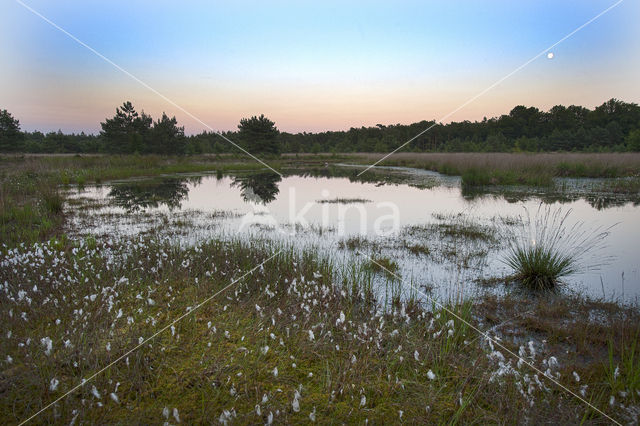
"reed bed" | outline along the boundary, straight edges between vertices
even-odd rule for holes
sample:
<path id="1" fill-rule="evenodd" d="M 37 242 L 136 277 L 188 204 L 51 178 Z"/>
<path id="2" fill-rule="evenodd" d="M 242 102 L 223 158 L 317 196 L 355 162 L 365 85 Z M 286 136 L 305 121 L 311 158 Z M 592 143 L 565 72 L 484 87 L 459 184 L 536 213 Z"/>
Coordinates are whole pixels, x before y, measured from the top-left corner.
<path id="1" fill-rule="evenodd" d="M 392 155 L 378 165 L 413 167 L 432 170 L 449 175 L 458 175 L 463 177 L 463 183 L 470 185 L 505 185 L 518 184 L 536 186 L 546 186 L 551 184 L 554 177 L 597 177 L 606 178 L 640 176 L 640 153 L 471 153 L 413 153 L 401 152 Z M 354 160 L 362 164 L 370 164 L 382 158 L 383 154 L 360 153 L 351 155 Z"/>

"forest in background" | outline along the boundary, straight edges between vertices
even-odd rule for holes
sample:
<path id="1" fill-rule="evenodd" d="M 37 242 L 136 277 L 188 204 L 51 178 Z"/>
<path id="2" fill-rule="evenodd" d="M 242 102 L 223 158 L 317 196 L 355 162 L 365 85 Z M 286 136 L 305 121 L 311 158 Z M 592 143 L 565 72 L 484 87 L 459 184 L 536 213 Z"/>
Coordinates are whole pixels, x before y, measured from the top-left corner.
<path id="1" fill-rule="evenodd" d="M 554 106 L 548 111 L 542 111 L 535 107 L 516 106 L 508 114 L 480 121 L 465 121 L 440 124 L 426 120 L 411 124 L 378 125 L 371 127 L 350 128 L 344 131 L 330 131 L 315 133 L 297 133 L 279 132 L 274 123 L 263 116 L 241 120 L 238 131 L 220 132 L 223 136 L 252 152 L 275 154 L 282 152 L 298 153 L 343 152 L 389 152 L 433 125 L 430 130 L 408 144 L 402 151 L 427 152 L 539 152 L 562 151 L 605 152 L 640 151 L 640 105 L 612 99 L 593 109 L 577 106 Z M 241 152 L 218 134 L 206 131 L 195 135 L 184 135 L 184 127 L 177 126 L 177 120 L 164 114 L 157 122 L 143 112 L 138 114 L 129 101 L 117 108 L 115 117 L 103 121 L 101 134 L 65 134 L 60 131 L 47 133 L 20 131 L 19 120 L 5 110 L 0 111 L 0 152 L 52 153 L 138 153 L 179 154 L 232 153 Z M 257 144 L 260 135 L 265 135 L 265 139 Z"/>

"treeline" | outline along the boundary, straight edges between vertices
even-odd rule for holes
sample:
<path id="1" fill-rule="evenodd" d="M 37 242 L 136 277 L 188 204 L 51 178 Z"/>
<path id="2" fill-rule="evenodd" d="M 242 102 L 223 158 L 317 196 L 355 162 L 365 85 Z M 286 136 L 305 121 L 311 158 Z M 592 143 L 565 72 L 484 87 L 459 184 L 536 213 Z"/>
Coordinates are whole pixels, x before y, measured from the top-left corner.
<path id="1" fill-rule="evenodd" d="M 430 130 L 407 145 L 402 151 L 487 152 L 501 152 L 524 151 L 529 152 L 552 151 L 581 151 L 592 152 L 625 151 L 640 151 L 640 108 L 637 104 L 611 99 L 592 110 L 579 106 L 555 106 L 545 113 L 534 107 L 517 106 L 507 115 L 480 121 L 467 121 L 438 124 L 433 121 L 424 121 L 407 125 L 402 124 L 352 128 L 347 131 L 331 131 L 316 133 L 290 133 L 282 132 L 277 136 L 281 152 L 389 152 L 433 125 Z M 233 148 L 220 139 L 215 133 L 204 133 L 189 137 L 188 148 L 192 153 L 223 152 L 234 152 Z M 224 134 L 232 139 L 237 136 L 235 131 Z"/>
<path id="2" fill-rule="evenodd" d="M 382 125 L 316 133 L 296 133 L 278 132 L 273 123 L 261 115 L 265 122 L 254 121 L 251 132 L 240 123 L 238 131 L 222 133 L 228 138 L 246 148 L 270 153 L 285 152 L 389 152 L 432 125 L 430 130 L 406 146 L 402 151 L 443 151 L 447 152 L 576 151 L 598 152 L 617 151 L 640 151 L 640 107 L 636 104 L 612 99 L 591 110 L 580 106 L 555 106 L 546 112 L 534 107 L 516 106 L 506 115 L 480 121 L 465 121 L 439 125 L 432 121 L 423 121 L 411 124 Z M 102 132 L 98 135 L 27 132 L 19 132 L 15 128 L 5 131 L 6 110 L 0 118 L 0 150 L 51 153 L 101 153 L 150 153 L 173 154 L 225 153 L 239 152 L 237 148 L 212 131 L 185 137 L 183 127 L 178 127 L 176 119 L 164 115 L 155 122 L 143 112 L 138 114 L 129 101 L 116 110 L 116 115 L 102 123 Z M 266 132 L 268 143 L 251 143 L 254 138 L 261 139 L 261 132 Z"/>

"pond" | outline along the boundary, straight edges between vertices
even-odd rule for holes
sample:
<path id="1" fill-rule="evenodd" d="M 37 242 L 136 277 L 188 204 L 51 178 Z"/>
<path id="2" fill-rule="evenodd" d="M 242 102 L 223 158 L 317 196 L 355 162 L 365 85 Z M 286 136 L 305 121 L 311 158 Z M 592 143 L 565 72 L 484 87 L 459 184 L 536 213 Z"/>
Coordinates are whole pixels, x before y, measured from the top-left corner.
<path id="1" fill-rule="evenodd" d="M 604 246 L 585 258 L 580 272 L 564 279 L 564 290 L 582 293 L 589 296 L 635 303 L 640 293 L 638 242 L 640 238 L 640 207 L 637 199 L 594 191 L 599 182 L 595 180 L 563 180 L 553 189 L 500 188 L 487 192 L 462 187 L 459 179 L 424 170 L 380 167 L 358 178 L 356 166 L 340 165 L 310 170 L 289 170 L 282 176 L 267 172 L 230 174 L 175 175 L 115 182 L 69 192 L 70 204 L 73 208 L 68 233 L 81 237 L 89 233 L 101 238 L 158 232 L 183 244 L 192 244 L 207 238 L 272 240 L 298 248 L 317 250 L 331 259 L 339 273 L 347 273 L 352 264 L 366 265 L 371 258 L 390 266 L 397 276 L 440 298 L 471 297 L 478 292 L 509 292 L 509 286 L 495 282 L 511 273 L 504 263 L 508 239 L 517 233 L 526 214 L 534 216 L 542 203 L 552 209 L 571 210 L 567 224 L 583 223 L 585 229 L 612 228 Z M 373 271 L 373 278 L 379 288 L 401 287 L 394 274 Z"/>

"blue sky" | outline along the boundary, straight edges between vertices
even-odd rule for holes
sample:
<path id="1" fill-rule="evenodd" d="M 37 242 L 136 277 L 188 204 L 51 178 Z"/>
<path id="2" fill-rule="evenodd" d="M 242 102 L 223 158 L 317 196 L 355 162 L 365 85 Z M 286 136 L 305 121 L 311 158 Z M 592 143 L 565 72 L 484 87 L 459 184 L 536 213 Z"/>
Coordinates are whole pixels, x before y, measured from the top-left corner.
<path id="1" fill-rule="evenodd" d="M 616 1 L 568 1 L 300 2 L 135 2 L 59 1 L 25 0 L 25 3 L 218 130 L 234 129 L 241 117 L 263 113 L 273 119 L 282 131 L 341 129 L 379 123 L 404 123 L 440 118 Z M 98 132 L 100 122 L 125 100 L 131 100 L 137 108 L 157 116 L 163 111 L 177 116 L 189 133 L 200 132 L 204 127 L 15 2 L 4 0 L 0 20 L 3 42 L 0 51 L 0 107 L 11 110 L 26 129 Z M 552 50 L 556 56 L 551 60 L 541 57 L 485 95 L 452 116 L 448 120 L 474 120 L 506 113 L 516 104 L 534 105 L 546 109 L 556 104 L 579 104 L 592 107 L 612 97 L 639 103 L 640 31 L 635 22 L 640 14 L 640 1 L 625 0 L 617 7 Z"/>

